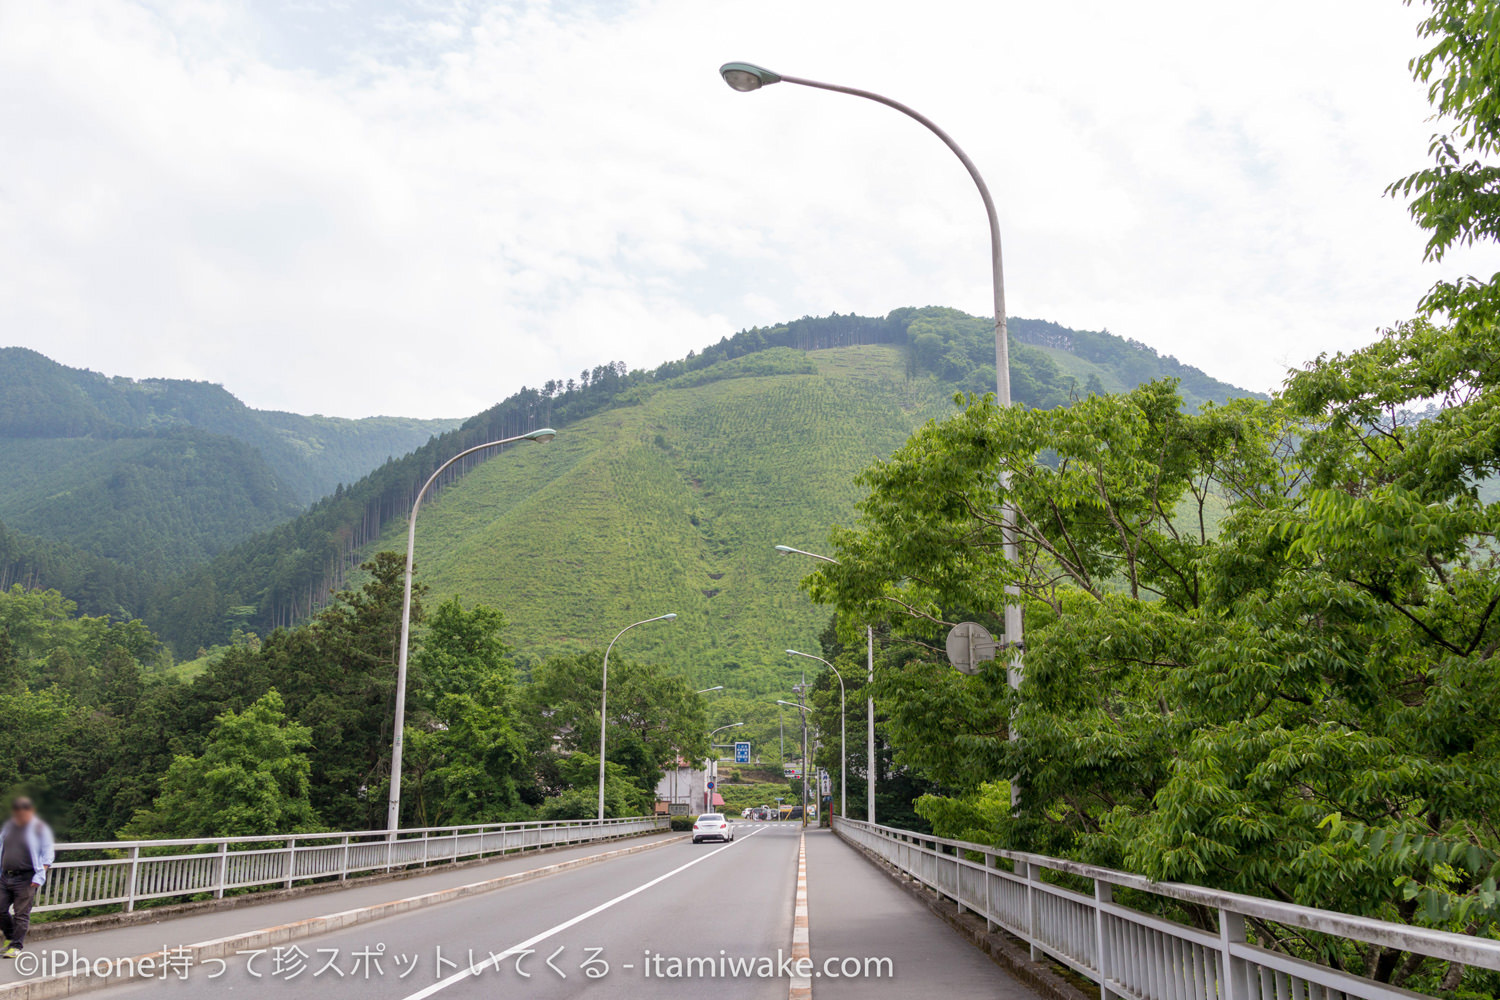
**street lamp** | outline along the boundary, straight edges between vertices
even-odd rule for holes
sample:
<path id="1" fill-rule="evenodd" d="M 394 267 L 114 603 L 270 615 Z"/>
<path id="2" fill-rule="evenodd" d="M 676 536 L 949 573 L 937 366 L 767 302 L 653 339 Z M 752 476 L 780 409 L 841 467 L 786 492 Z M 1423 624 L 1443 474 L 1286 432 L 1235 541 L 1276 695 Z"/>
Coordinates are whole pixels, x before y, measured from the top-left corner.
<path id="1" fill-rule="evenodd" d="M 640 625 L 658 621 L 674 621 L 677 616 L 674 612 L 633 623 L 620 630 L 607 646 L 603 661 L 601 691 L 600 755 L 599 772 L 598 805 L 598 818 L 601 823 L 605 817 L 606 743 L 607 723 L 607 693 L 608 659 L 613 646 L 624 633 Z"/>
<path id="2" fill-rule="evenodd" d="M 876 821 L 875 791 L 876 783 L 875 712 L 873 697 L 867 690 L 867 822 L 873 825 Z M 796 554 L 837 565 L 839 560 L 819 554 L 783 545 L 776 545 L 775 550 L 782 554 Z M 873 625 L 867 625 L 867 685 L 873 685 L 874 678 L 873 637 Z M 846 818 L 848 813 L 842 813 Z"/>
<path id="3" fill-rule="evenodd" d="M 802 756 L 802 802 L 803 808 L 802 825 L 806 828 L 807 822 L 808 781 L 809 770 L 808 749 L 808 729 L 805 703 L 792 703 L 778 698 L 776 704 L 797 708 L 801 714 L 803 735 Z M 803 697 L 805 685 L 797 687 L 799 698 Z"/>
<path id="4" fill-rule="evenodd" d="M 699 690 L 694 693 L 699 695 L 716 691 L 724 690 L 723 684 Z"/>
<path id="5" fill-rule="evenodd" d="M 956 141 L 934 122 L 910 107 L 877 93 L 803 78 L 781 75 L 750 63 L 732 62 L 721 65 L 720 72 L 726 83 L 735 91 L 750 92 L 780 81 L 864 98 L 894 109 L 917 121 L 938 137 L 958 157 L 977 188 L 986 213 L 990 236 L 993 305 L 994 309 L 997 403 L 1004 408 L 1012 405 L 1000 229 L 996 209 L 988 187 L 977 167 Z M 1023 628 L 1018 586 L 1006 586 L 1005 640 L 1012 653 L 1007 678 L 1011 688 L 1019 688 L 1022 668 Z M 1016 511 L 1007 501 L 1001 509 L 1003 550 L 1006 560 L 1013 562 L 1017 560 Z M 1012 780 L 1012 806 L 1016 804 L 1019 784 Z M 1001 472 L 1001 486 L 1008 485 L 1008 473 Z M 1013 725 L 1009 738 L 1017 738 Z"/>
<path id="6" fill-rule="evenodd" d="M 522 441 L 546 442 L 553 439 L 557 432 L 550 428 L 542 428 L 525 434 L 489 442 L 469 448 L 451 457 L 434 471 L 417 493 L 409 518 L 407 555 L 405 565 L 402 621 L 399 652 L 390 785 L 388 803 L 387 828 L 392 837 L 399 828 L 400 793 L 404 736 L 404 724 L 414 561 L 415 532 L 417 516 L 423 497 L 441 473 L 460 460 L 478 452 Z"/>
<path id="7" fill-rule="evenodd" d="M 832 663 L 821 657 L 791 649 L 784 650 L 789 655 L 818 660 L 834 672 L 840 687 L 840 711 L 841 719 L 840 748 L 840 815 L 847 818 L 846 781 L 846 726 L 845 703 L 845 687 L 840 673 Z"/>
<path id="8" fill-rule="evenodd" d="M 710 756 L 708 760 L 710 768 L 705 771 L 711 775 L 707 780 L 712 785 L 717 785 L 717 755 L 712 753 L 715 748 L 712 742 L 714 736 L 719 732 L 746 725 L 743 721 L 720 727 L 711 731 L 708 736 L 709 742 Z M 710 787 L 705 789 L 705 811 L 712 812 L 712 796 L 714 789 Z"/>

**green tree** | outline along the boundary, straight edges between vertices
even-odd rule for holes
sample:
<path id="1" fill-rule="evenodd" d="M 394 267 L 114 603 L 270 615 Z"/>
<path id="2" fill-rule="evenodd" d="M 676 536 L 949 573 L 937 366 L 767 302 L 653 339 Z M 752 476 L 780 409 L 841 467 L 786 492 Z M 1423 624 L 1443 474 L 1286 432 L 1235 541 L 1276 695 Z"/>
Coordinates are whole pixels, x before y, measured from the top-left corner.
<path id="1" fill-rule="evenodd" d="M 621 765 L 637 787 L 649 795 L 675 757 L 702 758 L 708 752 L 703 701 L 686 681 L 663 667 L 614 656 L 610 663 L 607 755 L 611 765 Z M 526 692 L 526 719 L 532 753 L 539 766 L 539 784 L 553 792 L 568 787 L 562 761 L 581 752 L 593 752 L 597 770 L 602 652 L 591 652 L 548 660 L 537 669 Z"/>
<path id="2" fill-rule="evenodd" d="M 456 597 L 438 606 L 426 628 L 413 665 L 414 706 L 407 729 L 406 757 L 411 793 L 404 796 L 422 825 L 494 822 L 520 818 L 524 813 L 520 788 L 532 780 L 526 772 L 526 743 L 513 718 L 517 709 L 512 668 L 503 639 L 504 615 L 482 604 L 467 612 Z"/>
<path id="3" fill-rule="evenodd" d="M 128 839 L 238 836 L 283 834 L 315 830 L 319 825 L 309 797 L 310 760 L 305 752 L 311 741 L 311 730 L 288 720 L 281 696 L 273 689 L 241 713 L 229 711 L 219 716 L 202 755 L 176 757 L 162 779 L 160 794 L 150 808 L 138 812 L 120 835 Z"/>
<path id="4" fill-rule="evenodd" d="M 0 625 L 0 694 L 16 694 L 23 690 L 26 684 L 24 667 L 16 652 L 7 629 Z"/>
<path id="5" fill-rule="evenodd" d="M 598 816 L 598 755 L 579 751 L 562 759 L 559 764 L 559 776 L 564 787 L 560 793 L 547 799 L 538 813 L 543 819 L 589 819 Z M 605 816 L 610 817 L 638 816 L 651 812 L 653 794 L 639 785 L 622 765 L 611 762 L 606 765 L 605 799 Z"/>

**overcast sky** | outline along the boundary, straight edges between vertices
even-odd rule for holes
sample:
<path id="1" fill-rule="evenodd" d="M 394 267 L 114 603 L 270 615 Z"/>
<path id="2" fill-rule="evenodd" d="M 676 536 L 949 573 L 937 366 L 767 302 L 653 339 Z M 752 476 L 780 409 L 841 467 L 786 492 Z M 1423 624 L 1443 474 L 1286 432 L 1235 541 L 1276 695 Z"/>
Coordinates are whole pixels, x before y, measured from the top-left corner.
<path id="1" fill-rule="evenodd" d="M 719 81 L 717 65 L 733 59 L 885 92 L 929 114 L 966 146 L 995 191 L 1004 230 L 1010 312 L 1133 337 L 1246 388 L 1269 389 L 1318 352 L 1354 348 L 1408 315 L 1440 274 L 1495 270 L 1492 251 L 1423 266 L 1423 237 L 1383 186 L 1426 163 L 1429 109 L 1407 70 L 1420 13 L 1394 0 L 1265 0 L 1252 4 L 1095 0 L 829 0 L 528 2 L 353 0 L 0 3 L 0 340 L 113 375 L 190 377 L 220 382 L 253 406 L 345 415 L 468 416 L 521 387 L 616 359 L 647 368 L 749 326 L 835 311 L 881 314 L 901 305 L 945 304 L 983 314 L 989 307 L 987 238 L 981 204 L 957 160 L 918 125 L 872 102 L 785 85 L 737 95 Z"/>

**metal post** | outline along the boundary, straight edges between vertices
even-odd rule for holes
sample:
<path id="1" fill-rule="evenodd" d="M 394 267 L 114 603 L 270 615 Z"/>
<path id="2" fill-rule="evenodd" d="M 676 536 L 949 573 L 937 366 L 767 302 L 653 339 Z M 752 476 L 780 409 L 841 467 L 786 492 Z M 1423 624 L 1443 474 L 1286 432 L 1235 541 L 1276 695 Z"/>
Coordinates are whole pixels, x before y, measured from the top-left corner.
<path id="1" fill-rule="evenodd" d="M 348 876 L 349 868 L 349 854 L 350 838 L 346 833 L 341 839 L 340 881 L 346 881 Z"/>
<path id="2" fill-rule="evenodd" d="M 996 857 L 991 854 L 984 854 L 983 861 L 985 870 L 984 881 L 984 916 L 987 931 L 994 931 L 998 925 L 993 919 L 994 909 L 992 895 L 992 886 L 994 879 L 992 872 L 996 865 Z"/>
<path id="3" fill-rule="evenodd" d="M 137 887 L 139 859 L 139 846 L 132 846 L 129 853 L 130 860 L 128 877 L 127 896 L 125 911 L 130 913 L 134 910 Z M 222 868 L 218 883 L 218 890 L 215 898 L 221 898 L 223 890 Z M 225 845 L 221 845 L 221 850 Z"/>
<path id="4" fill-rule="evenodd" d="M 295 877 L 296 837 L 288 838 L 287 855 L 287 863 L 286 876 L 284 884 L 284 888 L 291 889 Z"/>
<path id="5" fill-rule="evenodd" d="M 808 747 L 808 729 L 805 703 L 801 709 L 803 734 L 802 749 L 802 803 L 803 807 L 802 824 L 803 828 L 807 828 L 808 822 L 807 808 L 808 804 L 808 785 L 810 766 Z M 805 682 L 802 691 L 798 691 L 799 703 L 803 703 L 805 694 Z"/>
<path id="6" fill-rule="evenodd" d="M 1107 930 L 1107 915 L 1104 910 L 1104 905 L 1113 902 L 1113 885 L 1096 877 L 1094 881 L 1095 917 L 1095 927 L 1098 971 L 1100 978 L 1100 1000 L 1110 1000 L 1113 995 L 1107 984 L 1111 978 L 1113 961 L 1109 948 L 1109 938 Z"/>
<path id="7" fill-rule="evenodd" d="M 1041 955 L 1037 942 L 1039 938 L 1039 891 L 1034 887 L 1040 879 L 1040 869 L 1029 862 L 1017 862 L 1025 865 L 1026 885 L 1026 896 L 1028 916 L 1028 942 L 1031 958 L 1036 961 Z"/>
<path id="8" fill-rule="evenodd" d="M 441 473 L 463 458 L 480 451 L 524 440 L 548 440 L 556 434 L 549 427 L 514 437 L 488 442 L 462 451 L 439 466 L 424 483 L 414 500 L 408 525 L 408 542 L 404 573 L 403 605 L 396 684 L 390 784 L 387 818 L 388 839 L 393 839 L 399 827 L 400 796 L 404 739 L 404 725 L 414 562 L 415 531 L 417 516 L 423 497 Z"/>
<path id="9" fill-rule="evenodd" d="M 1219 993 L 1220 1000 L 1250 1000 L 1251 994 L 1247 965 L 1244 960 L 1232 956 L 1232 946 L 1246 941 L 1245 921 L 1243 915 L 1220 908 L 1219 912 L 1220 970 L 1221 979 Z"/>
<path id="10" fill-rule="evenodd" d="M 872 694 L 867 686 L 867 823 L 876 824 L 876 772 L 877 758 L 875 736 L 875 709 Z M 874 679 L 874 652 L 873 625 L 867 625 L 867 667 L 868 673 L 867 684 L 872 687 Z"/>

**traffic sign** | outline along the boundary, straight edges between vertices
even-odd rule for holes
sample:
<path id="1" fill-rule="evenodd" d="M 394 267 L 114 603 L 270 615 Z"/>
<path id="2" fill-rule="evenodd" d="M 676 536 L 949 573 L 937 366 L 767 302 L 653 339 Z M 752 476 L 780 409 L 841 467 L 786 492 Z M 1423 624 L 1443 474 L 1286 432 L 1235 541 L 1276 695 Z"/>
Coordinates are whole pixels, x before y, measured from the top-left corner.
<path id="1" fill-rule="evenodd" d="M 707 788 L 711 790 L 715 787 L 715 781 L 707 781 Z"/>
<path id="2" fill-rule="evenodd" d="M 981 663 L 995 659 L 998 644 L 995 639 L 983 626 L 973 622 L 963 622 L 953 627 L 948 634 L 946 645 L 949 660 L 960 672 L 971 675 L 979 673 Z"/>
<path id="3" fill-rule="evenodd" d="M 734 760 L 736 764 L 746 764 L 750 763 L 750 754 L 751 744 L 748 742 L 736 742 L 734 746 L 735 755 Z"/>

